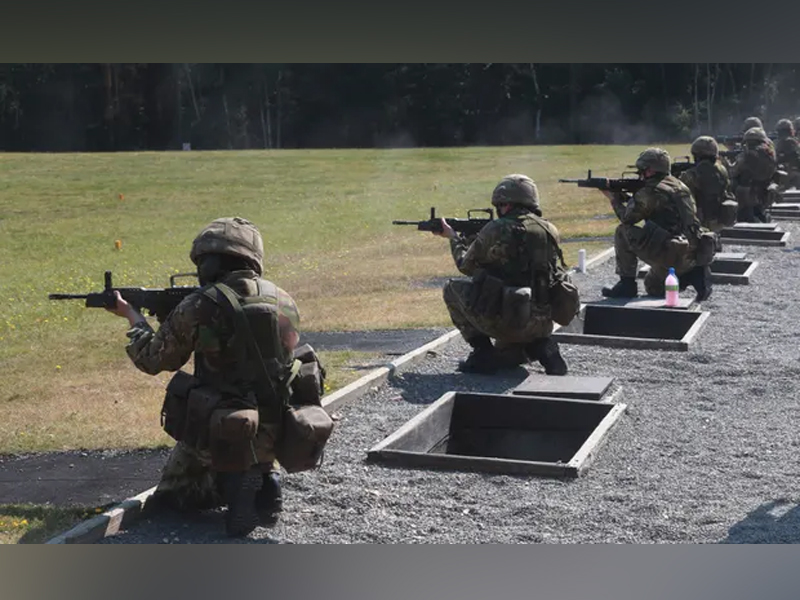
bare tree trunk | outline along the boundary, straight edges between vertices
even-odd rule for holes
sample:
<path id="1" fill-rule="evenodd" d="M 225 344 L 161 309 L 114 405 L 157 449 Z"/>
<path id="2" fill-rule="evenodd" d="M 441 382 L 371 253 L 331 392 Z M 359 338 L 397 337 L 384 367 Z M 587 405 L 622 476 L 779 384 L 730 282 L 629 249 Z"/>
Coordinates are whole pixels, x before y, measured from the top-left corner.
<path id="1" fill-rule="evenodd" d="M 698 90 L 699 68 L 699 63 L 695 63 L 694 84 L 694 124 L 695 132 L 699 127 L 699 105 Z"/>
<path id="2" fill-rule="evenodd" d="M 263 147 L 266 149 L 268 148 L 268 142 L 267 135 L 265 118 L 264 109 L 264 105 L 260 103 L 260 118 L 262 130 Z"/>
<path id="3" fill-rule="evenodd" d="M 570 102 L 570 114 L 569 118 L 571 138 L 573 142 L 578 142 L 577 121 L 577 86 L 578 76 L 577 71 L 578 67 L 575 63 L 571 63 L 569 72 L 570 80 L 569 90 Z"/>
<path id="4" fill-rule="evenodd" d="M 534 63 L 529 63 L 530 70 L 532 75 L 535 90 L 537 107 L 536 113 L 535 132 L 535 140 L 539 142 L 540 136 L 540 129 L 542 109 L 542 103 L 541 92 L 538 81 L 535 65 Z"/>
<path id="5" fill-rule="evenodd" d="M 752 114 L 753 110 L 753 98 L 755 93 L 754 88 L 755 73 L 756 63 L 751 63 L 750 83 L 749 86 L 748 91 L 749 113 Z"/>
<path id="6" fill-rule="evenodd" d="M 228 149 L 232 149 L 232 138 L 229 113 L 227 99 L 227 94 L 223 92 L 223 106 L 225 115 L 226 123 L 226 127 L 228 142 Z"/>
<path id="7" fill-rule="evenodd" d="M 660 63 L 661 76 L 662 80 L 662 87 L 664 99 L 664 104 L 665 112 L 669 114 L 669 100 L 667 84 L 666 72 L 664 63 Z"/>
<path id="8" fill-rule="evenodd" d="M 190 68 L 188 64 L 184 63 L 184 67 L 192 101 L 195 112 L 196 118 L 196 122 L 199 122 L 201 119 L 200 115 L 199 108 L 193 85 Z"/>
<path id="9" fill-rule="evenodd" d="M 762 116 L 764 120 L 766 129 L 766 120 L 768 117 L 771 98 L 770 99 L 771 76 L 773 65 L 774 64 L 770 63 L 767 66 L 767 71 L 763 79 L 763 84 L 764 112 Z"/>
<path id="10" fill-rule="evenodd" d="M 281 149 L 281 144 L 282 104 L 282 87 L 281 83 L 282 77 L 282 71 L 279 70 L 277 79 L 276 100 L 276 148 Z"/>
<path id="11" fill-rule="evenodd" d="M 268 87 L 265 82 L 264 89 L 264 100 L 266 108 L 266 122 L 267 132 L 268 148 L 271 149 L 273 148 L 272 121 L 272 111 L 271 104 L 269 98 Z"/>

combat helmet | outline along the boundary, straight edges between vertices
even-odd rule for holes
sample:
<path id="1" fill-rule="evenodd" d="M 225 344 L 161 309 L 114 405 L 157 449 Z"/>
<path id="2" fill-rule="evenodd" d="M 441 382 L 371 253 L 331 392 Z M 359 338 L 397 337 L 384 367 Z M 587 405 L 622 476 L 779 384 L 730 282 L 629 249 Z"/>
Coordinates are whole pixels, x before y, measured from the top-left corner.
<path id="1" fill-rule="evenodd" d="M 194 240 L 191 248 L 190 257 L 193 263 L 197 265 L 200 257 L 207 254 L 226 254 L 244 259 L 253 270 L 260 276 L 263 272 L 263 261 L 264 253 L 262 237 L 256 226 L 248 220 L 238 217 L 216 219 L 203 229 Z"/>
<path id="2" fill-rule="evenodd" d="M 793 136 L 795 132 L 794 124 L 790 120 L 785 118 L 779 120 L 776 125 L 776 132 L 780 134 L 784 134 L 789 137 Z"/>
<path id="3" fill-rule="evenodd" d="M 743 138 L 743 143 L 755 142 L 760 143 L 768 141 L 769 139 L 766 133 L 763 128 L 757 127 L 752 127 L 745 132 Z"/>
<path id="4" fill-rule="evenodd" d="M 636 160 L 635 167 L 640 172 L 649 168 L 653 170 L 657 173 L 666 174 L 670 174 L 670 166 L 671 160 L 667 151 L 663 149 L 652 147 L 643 151 Z"/>
<path id="5" fill-rule="evenodd" d="M 504 177 L 493 190 L 491 203 L 496 206 L 503 203 L 521 205 L 536 211 L 540 211 L 538 190 L 534 181 L 526 175 L 520 174 L 512 174 Z"/>
<path id="6" fill-rule="evenodd" d="M 743 124 L 743 132 L 753 128 L 763 128 L 763 124 L 760 118 L 753 116 L 746 118 Z"/>
<path id="7" fill-rule="evenodd" d="M 708 157 L 715 158 L 718 156 L 719 150 L 718 144 L 714 138 L 710 136 L 701 136 L 696 138 L 692 144 L 690 151 L 692 155 L 699 158 Z"/>

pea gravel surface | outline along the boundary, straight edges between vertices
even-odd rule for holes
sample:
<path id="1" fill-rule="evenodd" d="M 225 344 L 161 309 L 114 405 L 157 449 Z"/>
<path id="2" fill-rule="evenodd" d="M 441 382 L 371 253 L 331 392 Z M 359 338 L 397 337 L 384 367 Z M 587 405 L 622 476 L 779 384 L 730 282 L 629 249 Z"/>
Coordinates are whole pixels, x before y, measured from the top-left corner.
<path id="1" fill-rule="evenodd" d="M 725 245 L 725 251 L 742 251 L 759 263 L 748 286 L 716 285 L 712 297 L 701 307 L 712 314 L 688 352 L 616 349 L 562 344 L 562 351 L 573 375 L 613 376 L 622 393 L 615 400 L 628 406 L 585 476 L 571 480 L 398 468 L 365 463 L 367 451 L 449 390 L 507 393 L 540 367 L 536 364 L 495 377 L 459 374 L 455 366 L 470 350 L 459 338 L 334 414 L 339 419 L 320 471 L 284 476 L 285 511 L 277 526 L 257 529 L 245 539 L 225 538 L 222 510 L 190 516 L 165 513 L 141 520 L 103 543 L 779 543 L 800 542 L 800 467 L 798 463 L 800 400 L 797 394 L 800 275 L 800 228 L 788 221 L 780 225 L 793 234 L 786 248 Z M 575 278 L 586 301 L 599 298 L 601 285 L 615 282 L 614 258 Z"/>

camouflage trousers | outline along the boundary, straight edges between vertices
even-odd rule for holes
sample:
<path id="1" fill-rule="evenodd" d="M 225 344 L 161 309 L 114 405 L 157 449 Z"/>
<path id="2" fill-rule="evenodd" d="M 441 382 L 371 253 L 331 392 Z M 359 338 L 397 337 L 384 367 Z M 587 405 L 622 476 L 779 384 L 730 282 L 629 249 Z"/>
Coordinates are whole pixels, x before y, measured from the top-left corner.
<path id="1" fill-rule="evenodd" d="M 536 340 L 549 337 L 553 329 L 553 322 L 549 314 L 534 315 L 524 327 L 509 327 L 500 315 L 490 317 L 476 313 L 470 308 L 469 299 L 472 292 L 472 280 L 453 279 L 446 284 L 443 291 L 444 302 L 450 314 L 452 322 L 468 343 L 477 338 L 484 336 L 495 339 L 495 348 L 502 354 L 506 355 L 513 361 L 520 357 L 519 363 L 526 362 L 522 350 L 526 345 Z"/>
<path id="2" fill-rule="evenodd" d="M 675 239 L 664 242 L 655 239 L 651 232 L 642 227 L 632 225 L 620 224 L 615 232 L 616 273 L 621 277 L 636 278 L 638 274 L 638 265 L 639 259 L 652 267 L 645 278 L 644 284 L 647 294 L 655 296 L 662 296 L 665 292 L 664 284 L 670 267 L 674 267 L 678 277 L 692 269 L 695 265 L 688 245 L 679 244 Z"/>
<path id="3" fill-rule="evenodd" d="M 220 507 L 225 503 L 218 480 L 220 475 L 212 467 L 212 457 L 209 451 L 198 449 L 179 441 L 171 452 L 162 471 L 161 478 L 153 495 L 154 500 L 181 511 L 204 510 Z M 254 451 L 259 467 L 266 473 L 280 470 L 274 454 L 274 441 L 277 427 L 261 425 L 254 445 Z"/>

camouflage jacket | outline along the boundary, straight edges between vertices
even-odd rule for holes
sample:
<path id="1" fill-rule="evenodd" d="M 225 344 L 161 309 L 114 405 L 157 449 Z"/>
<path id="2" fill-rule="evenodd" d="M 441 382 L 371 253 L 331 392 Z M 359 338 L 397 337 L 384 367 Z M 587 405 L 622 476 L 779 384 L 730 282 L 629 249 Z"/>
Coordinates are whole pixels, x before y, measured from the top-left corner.
<path id="1" fill-rule="evenodd" d="M 615 211 L 622 224 L 633 225 L 644 220 L 656 224 L 674 236 L 682 235 L 691 240 L 696 237 L 700 227 L 695 201 L 688 187 L 678 179 L 671 175 L 650 177 L 642 188 L 632 196 L 618 194 L 614 206 Z"/>
<path id="2" fill-rule="evenodd" d="M 702 222 L 704 218 L 708 218 L 717 215 L 721 202 L 735 199 L 730 187 L 730 178 L 727 170 L 721 161 L 700 160 L 695 166 L 681 174 L 680 179 L 689 189 L 695 200 L 698 218 Z"/>
<path id="3" fill-rule="evenodd" d="M 523 287 L 531 285 L 534 271 L 551 271 L 555 264 L 554 258 L 558 253 L 558 244 L 542 228 L 533 222 L 537 219 L 550 229 L 555 240 L 559 239 L 558 232 L 554 225 L 536 216 L 528 210 L 520 207 L 488 223 L 470 244 L 462 235 L 451 240 L 451 252 L 457 268 L 463 274 L 473 277 L 480 268 L 486 270 L 489 274 L 502 280 L 505 285 Z"/>
<path id="4" fill-rule="evenodd" d="M 771 180 L 777 169 L 777 159 L 775 147 L 772 141 L 768 141 L 752 148 L 746 146 L 738 156 L 736 163 L 731 170 L 731 179 L 733 187 L 766 184 Z"/>
<path id="5" fill-rule="evenodd" d="M 187 363 L 194 351 L 194 371 L 196 376 L 206 383 L 222 388 L 250 389 L 257 379 L 253 373 L 241 373 L 237 363 L 239 359 L 241 344 L 233 338 L 235 329 L 229 308 L 219 305 L 199 291 L 188 296 L 169 314 L 156 333 L 146 321 L 135 324 L 126 335 L 131 339 L 126 347 L 127 353 L 137 368 L 149 374 L 156 374 L 163 371 L 175 371 Z M 299 329 L 299 314 L 295 303 L 288 293 L 276 286 L 280 328 L 282 330 Z M 257 294 L 256 281 L 258 277 L 254 271 L 240 271 L 229 274 L 223 281 L 241 296 L 253 296 Z"/>
<path id="6" fill-rule="evenodd" d="M 800 141 L 794 137 L 788 137 L 777 140 L 775 144 L 776 156 L 777 163 L 793 170 L 800 170 Z"/>

